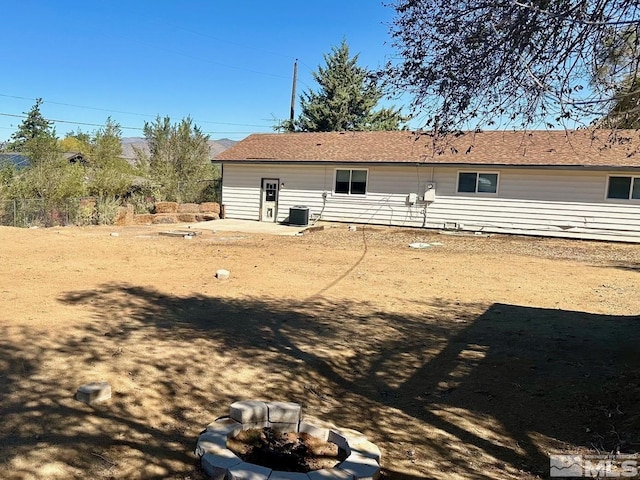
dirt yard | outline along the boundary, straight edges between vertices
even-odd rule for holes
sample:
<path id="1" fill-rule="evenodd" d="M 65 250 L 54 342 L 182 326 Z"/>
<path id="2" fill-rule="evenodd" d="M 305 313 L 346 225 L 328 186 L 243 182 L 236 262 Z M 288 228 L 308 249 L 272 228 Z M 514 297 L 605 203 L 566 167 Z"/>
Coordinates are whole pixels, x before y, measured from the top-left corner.
<path id="1" fill-rule="evenodd" d="M 549 453 L 620 451 L 630 453 L 640 450 L 640 245 L 497 236 L 488 238 L 441 235 L 417 230 L 370 228 L 353 232 L 344 225 L 295 237 L 205 231 L 191 240 L 157 235 L 168 226 L 31 229 L 0 228 L 0 479 L 203 479 L 192 452 L 199 432 L 238 399 L 288 400 L 303 404 L 303 412 L 366 433 L 382 450 L 385 479 L 535 479 L 549 476 Z M 75 391 L 82 383 L 109 380 L 114 391 L 111 400 L 92 408 L 73 399 Z M 442 242 L 422 251 L 407 247 L 410 242 Z M 231 279 L 219 282 L 213 275 L 218 268 L 230 269 Z"/>

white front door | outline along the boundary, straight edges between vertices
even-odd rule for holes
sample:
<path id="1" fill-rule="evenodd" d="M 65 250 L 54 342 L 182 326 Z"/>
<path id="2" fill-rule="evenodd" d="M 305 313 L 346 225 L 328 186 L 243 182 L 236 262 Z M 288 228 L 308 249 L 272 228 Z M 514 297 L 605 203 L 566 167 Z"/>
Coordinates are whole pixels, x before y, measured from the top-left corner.
<path id="1" fill-rule="evenodd" d="M 262 179 L 261 197 L 260 216 L 260 221 L 269 222 L 276 222 L 277 213 L 278 191 L 279 179 Z"/>

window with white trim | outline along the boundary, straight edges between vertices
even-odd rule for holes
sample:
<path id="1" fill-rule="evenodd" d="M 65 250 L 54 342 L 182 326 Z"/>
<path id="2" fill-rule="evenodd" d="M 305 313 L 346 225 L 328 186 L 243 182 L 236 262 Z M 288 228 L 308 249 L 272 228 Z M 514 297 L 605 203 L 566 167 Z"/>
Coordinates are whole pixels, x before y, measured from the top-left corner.
<path id="1" fill-rule="evenodd" d="M 482 193 L 493 194 L 497 193 L 499 173 L 473 172 L 458 172 L 458 178 L 457 193 Z"/>
<path id="2" fill-rule="evenodd" d="M 335 194 L 365 195 L 367 190 L 368 170 L 344 169 L 336 169 L 335 180 Z"/>
<path id="3" fill-rule="evenodd" d="M 607 199 L 639 200 L 640 200 L 640 177 L 622 176 L 609 176 L 608 180 Z"/>

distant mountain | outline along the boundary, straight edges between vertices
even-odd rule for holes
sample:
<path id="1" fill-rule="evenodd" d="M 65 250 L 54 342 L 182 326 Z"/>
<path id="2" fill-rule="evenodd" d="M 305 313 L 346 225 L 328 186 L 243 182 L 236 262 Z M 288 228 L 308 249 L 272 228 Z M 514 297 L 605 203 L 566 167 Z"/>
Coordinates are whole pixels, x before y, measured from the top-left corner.
<path id="1" fill-rule="evenodd" d="M 139 137 L 126 137 L 122 139 L 122 143 L 123 157 L 132 162 L 136 158 L 135 149 L 140 149 L 146 153 L 149 154 L 149 149 L 145 138 Z M 213 158 L 220 153 L 238 142 L 225 138 L 217 140 L 209 140 L 210 157 Z"/>
<path id="2" fill-rule="evenodd" d="M 232 140 L 225 138 L 217 140 L 216 141 L 216 142 L 222 145 L 226 148 L 229 148 L 237 143 L 237 141 Z"/>

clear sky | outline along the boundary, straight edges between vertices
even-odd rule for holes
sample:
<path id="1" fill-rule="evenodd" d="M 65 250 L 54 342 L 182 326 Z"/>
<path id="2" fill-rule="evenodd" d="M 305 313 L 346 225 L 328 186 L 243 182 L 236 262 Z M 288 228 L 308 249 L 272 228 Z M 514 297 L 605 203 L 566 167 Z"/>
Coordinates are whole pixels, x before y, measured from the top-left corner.
<path id="1" fill-rule="evenodd" d="M 213 139 L 228 138 L 239 140 L 251 133 L 272 132 L 275 121 L 289 116 L 294 59 L 299 59 L 297 93 L 316 87 L 310 73 L 324 63 L 323 55 L 345 38 L 353 54 L 359 53 L 359 64 L 374 70 L 392 55 L 388 26 L 394 11 L 379 0 L 325 0 L 313 2 L 286 0 L 201 0 L 5 0 L 2 4 L 2 40 L 0 49 L 0 141 L 8 139 L 22 119 L 7 115 L 21 115 L 30 109 L 37 96 L 45 100 L 40 110 L 46 118 L 71 122 L 55 124 L 59 136 L 79 128 L 90 133 L 99 127 L 72 123 L 103 124 L 108 116 L 120 124 L 125 137 L 141 135 L 144 122 L 167 114 L 175 123 L 188 115 Z"/>

